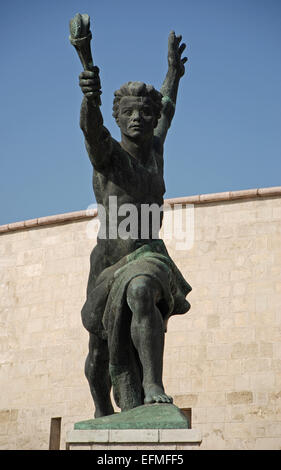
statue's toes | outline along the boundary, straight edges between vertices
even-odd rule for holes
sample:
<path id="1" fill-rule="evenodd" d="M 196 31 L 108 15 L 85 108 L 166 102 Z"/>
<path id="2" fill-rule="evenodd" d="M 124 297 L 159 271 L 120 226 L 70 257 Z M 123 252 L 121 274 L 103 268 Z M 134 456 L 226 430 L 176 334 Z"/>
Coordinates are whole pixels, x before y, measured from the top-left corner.
<path id="1" fill-rule="evenodd" d="M 150 391 L 150 392 L 146 394 L 144 401 L 145 404 L 160 403 L 173 403 L 173 398 L 162 391 L 160 390 L 153 390 L 155 391 Z"/>
<path id="2" fill-rule="evenodd" d="M 160 394 L 158 395 L 157 395 L 153 397 L 155 401 L 155 402 L 160 403 L 172 403 L 173 400 L 172 397 L 169 396 L 165 394 Z"/>

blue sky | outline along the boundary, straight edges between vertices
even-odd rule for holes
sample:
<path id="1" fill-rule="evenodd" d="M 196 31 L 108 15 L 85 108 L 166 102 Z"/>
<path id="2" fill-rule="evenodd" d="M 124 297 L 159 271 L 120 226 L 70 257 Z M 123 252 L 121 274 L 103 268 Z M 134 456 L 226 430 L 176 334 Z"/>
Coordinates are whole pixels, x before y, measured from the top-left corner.
<path id="1" fill-rule="evenodd" d="M 0 120 L 1 137 L 0 180 L 0 225 L 12 222 L 61 213 L 86 209 L 95 200 L 92 189 L 92 170 L 87 156 L 79 123 L 81 92 L 78 86 L 78 78 L 81 68 L 76 52 L 69 42 L 68 22 L 77 12 L 89 14 L 93 25 L 93 54 L 95 63 L 99 66 L 102 84 L 102 110 L 104 121 L 114 138 L 119 139 L 119 131 L 112 116 L 113 92 L 128 80 L 144 81 L 160 88 L 167 69 L 167 40 L 169 32 L 174 29 L 188 45 L 186 54 L 189 59 L 179 90 L 176 114 L 165 144 L 165 174 L 167 198 L 207 193 L 281 185 L 281 0 L 144 0 L 140 1 L 116 0 L 93 1 L 89 0 L 15 0 L 11 2 L 2 2 L 0 22 L 2 71 L 0 93 L 1 97 Z"/>

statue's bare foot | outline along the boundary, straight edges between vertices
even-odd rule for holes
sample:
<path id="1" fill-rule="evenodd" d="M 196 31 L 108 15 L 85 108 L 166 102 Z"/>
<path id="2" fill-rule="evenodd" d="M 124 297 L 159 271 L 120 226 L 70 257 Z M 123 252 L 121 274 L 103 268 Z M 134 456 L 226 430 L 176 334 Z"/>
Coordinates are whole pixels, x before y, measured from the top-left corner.
<path id="1" fill-rule="evenodd" d="M 165 394 L 164 389 L 160 386 L 156 385 L 152 385 L 150 386 L 145 388 L 145 395 L 144 402 L 145 404 L 154 403 L 172 403 L 173 401 L 172 397 Z"/>

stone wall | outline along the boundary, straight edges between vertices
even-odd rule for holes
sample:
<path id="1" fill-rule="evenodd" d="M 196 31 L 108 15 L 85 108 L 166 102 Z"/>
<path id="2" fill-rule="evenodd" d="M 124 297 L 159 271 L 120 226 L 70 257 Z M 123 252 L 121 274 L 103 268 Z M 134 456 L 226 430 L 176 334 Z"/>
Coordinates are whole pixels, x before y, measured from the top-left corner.
<path id="1" fill-rule="evenodd" d="M 173 395 L 175 404 L 182 408 L 192 408 L 192 427 L 201 431 L 203 449 L 281 449 L 281 190 L 268 189 L 186 198 L 167 202 L 194 204 L 194 242 L 188 249 L 178 250 L 174 239 L 166 241 L 170 254 L 194 289 L 189 296 L 192 307 L 188 314 L 170 319 L 166 339 L 164 378 L 167 393 Z M 89 255 L 96 239 L 89 237 L 89 228 L 97 220 L 82 212 L 56 217 L 38 219 L 0 227 L 0 383 L 0 449 L 48 449 L 50 424 L 51 418 L 62 417 L 62 433 L 61 448 L 64 448 L 66 432 L 74 428 L 72 423 L 93 417 L 93 406 L 83 370 L 87 349 L 88 336 L 81 323 L 80 311 L 84 301 L 89 267 Z"/>

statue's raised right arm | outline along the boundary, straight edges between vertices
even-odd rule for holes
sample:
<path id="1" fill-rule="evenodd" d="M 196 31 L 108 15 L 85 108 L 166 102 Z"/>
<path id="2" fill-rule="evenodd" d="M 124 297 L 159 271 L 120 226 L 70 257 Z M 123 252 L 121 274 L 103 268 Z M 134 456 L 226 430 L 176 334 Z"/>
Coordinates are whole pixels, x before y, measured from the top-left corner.
<path id="1" fill-rule="evenodd" d="M 101 102 L 100 98 L 101 92 L 101 86 L 98 67 L 94 66 L 90 43 L 92 37 L 92 33 L 90 29 L 90 18 L 88 14 L 82 14 L 77 13 L 70 21 L 70 34 L 69 38 L 72 45 L 75 47 L 84 70 L 79 77 L 79 83 L 83 93 L 84 97 L 81 108 L 80 121 L 80 125 L 85 137 L 85 143 L 91 162 L 95 168 L 100 169 L 108 165 L 111 152 L 112 141 L 109 132 L 103 125 L 103 120 L 100 108 Z"/>
<path id="2" fill-rule="evenodd" d="M 185 63 L 188 59 L 185 57 L 181 57 L 186 47 L 185 43 L 180 44 L 183 36 L 176 36 L 174 31 L 171 31 L 168 40 L 168 70 L 164 81 L 160 91 L 163 96 L 162 101 L 163 108 L 162 109 L 161 115 L 154 133 L 164 143 L 167 133 L 174 115 L 178 90 L 179 82 L 185 71 Z"/>
<path id="3" fill-rule="evenodd" d="M 94 66 L 92 71 L 85 71 L 80 74 L 79 79 L 79 84 L 84 95 L 81 107 L 80 120 L 80 126 L 84 134 L 86 148 L 90 159 L 94 167 L 99 170 L 105 167 L 109 164 L 109 160 L 112 148 L 112 140 L 109 131 L 103 126 L 103 119 L 99 105 L 100 101 L 101 87 L 98 67 Z"/>

